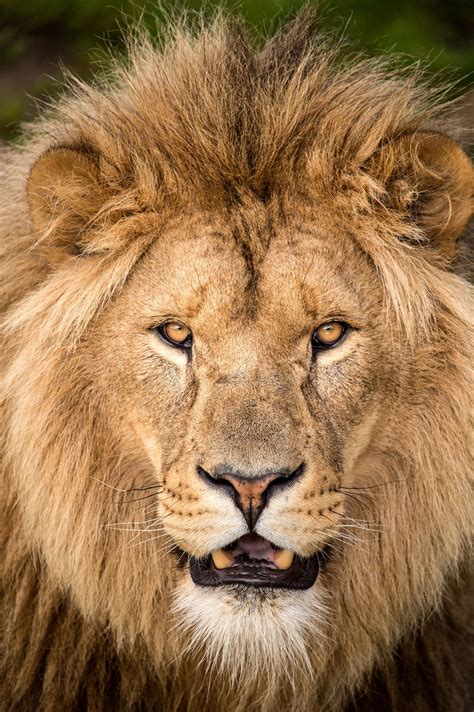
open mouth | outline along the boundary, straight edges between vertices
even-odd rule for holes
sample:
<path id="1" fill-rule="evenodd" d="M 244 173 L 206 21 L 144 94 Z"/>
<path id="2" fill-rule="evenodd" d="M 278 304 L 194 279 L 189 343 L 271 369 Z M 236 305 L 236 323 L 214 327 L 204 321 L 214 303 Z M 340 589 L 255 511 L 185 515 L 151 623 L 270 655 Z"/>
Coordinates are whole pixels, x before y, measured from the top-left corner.
<path id="1" fill-rule="evenodd" d="M 222 549 L 217 549 L 204 559 L 190 558 L 190 571 L 192 579 L 197 585 L 214 587 L 229 584 L 243 584 L 249 586 L 282 588 L 298 590 L 306 589 L 313 585 L 318 575 L 319 567 L 317 554 L 307 558 L 299 557 L 289 550 L 278 548 L 270 542 L 256 534 L 246 534 Z"/>

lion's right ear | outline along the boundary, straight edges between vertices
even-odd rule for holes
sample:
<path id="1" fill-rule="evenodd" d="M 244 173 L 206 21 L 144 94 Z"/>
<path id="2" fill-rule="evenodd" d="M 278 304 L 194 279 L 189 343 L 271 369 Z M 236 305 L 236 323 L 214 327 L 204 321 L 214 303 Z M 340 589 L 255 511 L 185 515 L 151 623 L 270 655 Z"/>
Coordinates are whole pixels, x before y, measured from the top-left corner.
<path id="1" fill-rule="evenodd" d="M 105 199 L 104 191 L 99 178 L 99 171 L 96 164 L 86 153 L 68 148 L 55 148 L 48 151 L 38 158 L 31 171 L 27 187 L 31 218 L 34 226 L 48 244 L 64 248 L 71 252 L 81 251 L 81 244 L 88 224 L 98 212 Z"/>

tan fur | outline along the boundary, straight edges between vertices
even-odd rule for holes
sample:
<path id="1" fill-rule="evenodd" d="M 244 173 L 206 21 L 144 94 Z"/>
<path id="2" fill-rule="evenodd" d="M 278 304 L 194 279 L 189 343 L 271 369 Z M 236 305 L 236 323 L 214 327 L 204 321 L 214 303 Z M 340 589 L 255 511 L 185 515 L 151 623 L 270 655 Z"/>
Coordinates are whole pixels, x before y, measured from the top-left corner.
<path id="1" fill-rule="evenodd" d="M 438 95 L 412 75 L 394 72 L 380 60 L 343 62 L 329 40 L 314 32 L 307 13 L 259 50 L 237 22 L 220 19 L 194 32 L 178 22 L 160 51 L 142 36 L 132 42 L 129 61 L 92 87 L 73 81 L 66 95 L 29 129 L 23 146 L 5 152 L 0 213 L 2 364 L 2 710 L 233 710 L 468 710 L 466 572 L 471 521 L 469 415 L 471 336 L 469 286 L 449 268 L 471 213 L 472 169 L 464 151 L 445 133 L 450 127 Z M 257 532 L 305 557 L 321 550 L 329 557 L 312 589 L 296 592 L 199 588 L 190 580 L 185 552 L 202 556 L 244 534 L 247 526 L 232 502 L 197 478 L 196 467 L 231 465 L 252 473 L 296 468 L 304 461 L 305 473 L 284 496 L 274 495 L 257 523 Z M 151 329 L 170 316 L 191 325 L 194 336 L 193 360 L 163 343 Z M 312 359 L 311 330 L 330 318 L 346 321 L 354 327 L 341 345 Z"/>

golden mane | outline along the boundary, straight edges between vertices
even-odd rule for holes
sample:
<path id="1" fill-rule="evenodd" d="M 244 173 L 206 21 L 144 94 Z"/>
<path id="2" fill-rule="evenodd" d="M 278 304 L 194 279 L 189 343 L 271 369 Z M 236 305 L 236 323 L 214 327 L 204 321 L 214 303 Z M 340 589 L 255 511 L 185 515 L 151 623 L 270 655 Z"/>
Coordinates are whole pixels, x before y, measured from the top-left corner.
<path id="1" fill-rule="evenodd" d="M 471 385 L 470 299 L 468 287 L 450 268 L 456 246 L 445 237 L 465 222 L 463 181 L 449 178 L 446 165 L 430 164 L 419 145 L 452 129 L 441 89 L 429 89 L 418 72 L 394 70 L 383 59 L 343 58 L 339 47 L 316 31 L 311 13 L 305 13 L 261 47 L 237 21 L 221 18 L 194 30 L 178 21 L 159 48 L 140 31 L 131 39 L 129 56 L 91 86 L 71 79 L 64 97 L 30 127 L 22 147 L 6 149 L 0 173 L 0 309 L 2 316 L 2 397 L 0 450 L 6 494 L 1 506 L 3 648 L 0 673 L 4 681 L 4 710 L 161 710 L 169 712 L 204 710 L 377 710 L 377 694 L 384 694 L 393 708 L 427 712 L 411 676 L 412 667 L 422 663 L 424 680 L 440 679 L 433 709 L 460 710 L 464 701 L 463 651 L 454 640 L 467 624 L 463 582 L 469 546 L 469 393 Z M 129 462 L 116 448 L 108 411 L 82 363 L 83 340 L 100 312 L 120 291 L 165 224 L 180 210 L 219 210 L 277 196 L 284 208 L 312 193 L 329 206 L 336 216 L 351 215 L 356 241 L 376 269 L 384 289 L 383 314 L 405 338 L 407 364 L 416 363 L 410 376 L 424 406 L 393 425 L 393 436 L 381 445 L 380 460 L 367 466 L 367 499 L 386 529 L 359 549 L 348 548 L 345 562 L 352 584 L 333 597 L 336 626 L 331 646 L 323 641 L 313 679 L 261 666 L 261 677 L 205 680 L 205 650 L 182 653 L 183 640 L 157 613 L 157 604 L 169 605 L 171 573 L 165 561 L 156 563 L 156 580 L 142 581 L 142 559 L 156 554 L 151 544 L 133 552 L 111 531 L 106 543 L 98 533 L 111 516 L 112 502 L 103 498 L 105 481 L 120 497 L 149 476 L 143 461 Z M 70 151 L 80 166 L 68 180 L 48 184 L 50 171 L 41 176 L 42 194 L 27 194 L 27 186 L 47 154 L 66 160 Z M 264 249 L 256 235 L 248 235 L 249 262 L 258 261 Z M 398 482 L 393 488 L 375 490 L 375 482 Z"/>

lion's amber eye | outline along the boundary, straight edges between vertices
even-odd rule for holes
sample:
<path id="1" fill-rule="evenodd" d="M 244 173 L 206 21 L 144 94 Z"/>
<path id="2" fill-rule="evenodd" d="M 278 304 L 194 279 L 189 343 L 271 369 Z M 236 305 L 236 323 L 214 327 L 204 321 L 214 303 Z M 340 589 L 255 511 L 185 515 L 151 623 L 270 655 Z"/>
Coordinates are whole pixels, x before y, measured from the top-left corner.
<path id="1" fill-rule="evenodd" d="M 313 347 L 319 349 L 329 348 L 335 346 L 343 337 L 347 330 L 347 324 L 337 321 L 333 321 L 322 324 L 314 330 L 312 337 Z"/>
<path id="2" fill-rule="evenodd" d="M 166 322 L 157 327 L 159 334 L 163 337 L 165 341 L 174 346 L 189 349 L 192 344 L 192 332 L 187 326 L 179 322 L 169 321 L 171 322 Z"/>

